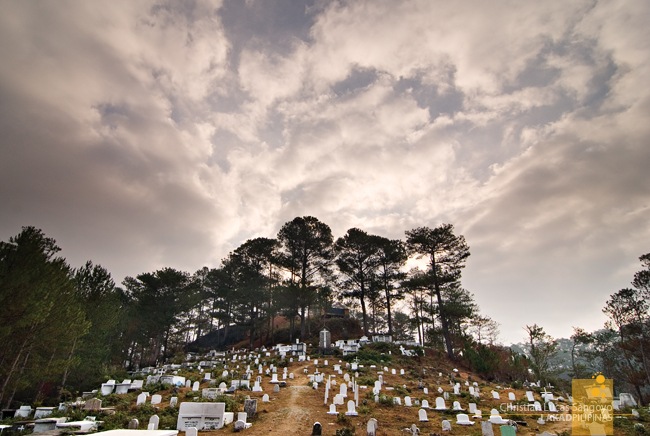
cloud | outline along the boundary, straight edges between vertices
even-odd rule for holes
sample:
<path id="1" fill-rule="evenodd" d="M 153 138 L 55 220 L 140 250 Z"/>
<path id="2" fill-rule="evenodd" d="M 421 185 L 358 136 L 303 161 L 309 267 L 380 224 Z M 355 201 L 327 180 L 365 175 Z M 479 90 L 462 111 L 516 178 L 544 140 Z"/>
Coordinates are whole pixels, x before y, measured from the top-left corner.
<path id="1" fill-rule="evenodd" d="M 282 225 L 296 216 L 313 215 L 331 226 L 337 237 L 353 226 L 394 238 L 412 227 L 452 222 L 467 239 L 473 253 L 465 273 L 465 286 L 474 293 L 483 310 L 502 324 L 503 335 L 516 340 L 525 321 L 551 326 L 566 337 L 571 322 L 595 325 L 602 321 L 597 309 L 609 293 L 627 285 L 650 233 L 646 219 L 650 187 L 647 182 L 650 97 L 643 85 L 650 69 L 646 2 L 469 3 L 364 1 L 354 2 L 116 2 L 101 7 L 71 0 L 57 3 L 4 3 L 0 28 L 0 196 L 3 240 L 17 233 L 22 225 L 36 224 L 57 240 L 73 265 L 90 259 L 112 270 L 117 279 L 167 266 L 193 271 L 204 265 L 212 266 L 249 237 L 274 236 Z M 573 315 L 582 306 L 592 317 Z M 546 317 L 532 320 L 532 310 Z"/>

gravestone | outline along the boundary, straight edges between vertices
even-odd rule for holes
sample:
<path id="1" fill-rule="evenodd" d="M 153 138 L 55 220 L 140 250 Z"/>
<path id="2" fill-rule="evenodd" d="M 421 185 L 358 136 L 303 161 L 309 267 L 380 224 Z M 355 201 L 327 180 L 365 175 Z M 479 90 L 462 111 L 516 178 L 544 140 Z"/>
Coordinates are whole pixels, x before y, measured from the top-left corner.
<path id="1" fill-rule="evenodd" d="M 322 426 L 319 422 L 315 422 L 312 429 L 312 436 L 321 436 L 322 434 Z"/>
<path id="2" fill-rule="evenodd" d="M 463 410 L 459 402 L 460 401 L 454 401 L 453 403 L 453 407 L 452 407 L 454 411 L 463 411 L 464 409 Z"/>
<path id="3" fill-rule="evenodd" d="M 269 401 L 269 396 L 268 394 L 264 394 L 262 398 L 262 402 L 269 402 L 270 400 Z"/>
<path id="4" fill-rule="evenodd" d="M 493 429 L 491 422 L 487 421 L 481 421 L 481 426 L 482 436 L 494 436 Z"/>
<path id="5" fill-rule="evenodd" d="M 516 431 L 515 427 L 508 425 L 501 425 L 500 428 L 501 436 L 516 436 Z"/>
<path id="6" fill-rule="evenodd" d="M 410 396 L 405 396 L 404 399 L 404 405 L 407 407 L 412 407 L 412 403 L 411 398 Z"/>
<path id="7" fill-rule="evenodd" d="M 185 431 L 185 436 L 198 436 L 198 432 L 197 428 L 193 427 L 187 427 Z"/>
<path id="8" fill-rule="evenodd" d="M 94 398 L 86 401 L 83 409 L 87 411 L 99 411 L 101 408 L 102 404 L 102 400 L 96 399 L 98 398 Z"/>
<path id="9" fill-rule="evenodd" d="M 151 404 L 153 405 L 160 404 L 162 401 L 162 396 L 158 394 L 154 394 L 151 398 Z"/>
<path id="10" fill-rule="evenodd" d="M 134 419 L 136 418 L 130 420 L 128 425 L 128 429 L 133 429 L 137 430 L 139 427 L 139 423 L 138 419 Z"/>
<path id="11" fill-rule="evenodd" d="M 234 430 L 235 432 L 239 432 L 246 429 L 246 424 L 245 422 L 241 420 L 237 420 L 234 424 Z"/>
<path id="12" fill-rule="evenodd" d="M 457 422 L 455 422 L 459 425 L 463 425 L 467 426 L 474 425 L 474 422 L 469 420 L 469 416 L 466 414 L 458 414 L 457 417 Z"/>
<path id="13" fill-rule="evenodd" d="M 347 416 L 358 416 L 358 412 L 356 412 L 355 407 L 355 403 L 353 400 L 349 400 L 347 404 L 347 412 L 344 414 Z"/>
<path id="14" fill-rule="evenodd" d="M 429 403 L 427 399 L 423 399 L 421 403 L 421 407 L 424 409 L 428 409 L 430 408 Z"/>
<path id="15" fill-rule="evenodd" d="M 192 391 L 196 392 L 200 389 L 199 388 L 200 385 L 198 381 L 197 381 L 193 383 L 192 387 Z"/>
<path id="16" fill-rule="evenodd" d="M 420 429 L 415 425 L 417 424 L 412 424 L 411 428 L 410 429 L 411 436 L 416 436 L 420 434 Z"/>
<path id="17" fill-rule="evenodd" d="M 279 393 L 280 391 L 280 386 L 278 385 L 274 385 L 273 390 L 274 393 Z"/>
<path id="18" fill-rule="evenodd" d="M 336 405 L 334 404 L 330 404 L 329 408 L 329 412 L 328 410 L 327 414 L 334 415 L 338 415 L 338 412 L 336 410 Z"/>
<path id="19" fill-rule="evenodd" d="M 174 396 L 173 396 L 170 398 L 169 407 L 176 407 L 178 402 L 178 397 Z"/>
<path id="20" fill-rule="evenodd" d="M 445 419 L 446 420 L 443 420 L 441 424 L 442 430 L 443 431 L 451 431 L 451 425 L 450 421 Z"/>
<path id="21" fill-rule="evenodd" d="M 225 403 L 205 403 L 181 402 L 179 409 L 177 423 L 177 430 L 185 431 L 187 427 L 194 427 L 198 430 L 212 430 L 221 428 L 226 424 L 233 421 L 233 413 L 226 414 L 225 409 Z"/>
<path id="22" fill-rule="evenodd" d="M 419 409 L 418 413 L 420 422 L 428 422 L 428 419 L 427 414 L 425 409 Z"/>
<path id="23" fill-rule="evenodd" d="M 376 436 L 377 429 L 378 427 L 378 423 L 376 419 L 371 417 L 367 424 L 367 436 Z"/>
<path id="24" fill-rule="evenodd" d="M 251 419 L 255 417 L 257 410 L 257 399 L 246 399 L 244 402 L 244 410 Z"/>
<path id="25" fill-rule="evenodd" d="M 159 420 L 159 419 L 158 415 L 154 415 L 150 417 L 148 426 L 148 430 L 158 430 Z"/>
<path id="26" fill-rule="evenodd" d="M 444 398 L 440 397 L 437 397 L 436 400 L 436 405 L 435 410 L 447 410 L 446 404 L 445 403 Z"/>
<path id="27" fill-rule="evenodd" d="M 145 393 L 140 393 L 137 397 L 136 405 L 146 404 L 147 394 Z"/>

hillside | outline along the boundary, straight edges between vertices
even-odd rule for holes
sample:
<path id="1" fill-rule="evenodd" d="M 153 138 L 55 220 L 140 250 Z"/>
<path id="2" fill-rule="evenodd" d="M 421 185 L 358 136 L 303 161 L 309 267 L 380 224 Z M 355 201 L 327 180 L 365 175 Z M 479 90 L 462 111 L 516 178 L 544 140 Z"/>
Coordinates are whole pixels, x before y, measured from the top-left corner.
<path id="1" fill-rule="evenodd" d="M 139 428 L 145 429 L 151 415 L 159 416 L 161 429 L 175 429 L 179 408 L 169 406 L 172 396 L 177 397 L 178 403 L 199 401 L 224 402 L 227 411 L 240 412 L 247 397 L 257 400 L 257 414 L 247 420 L 253 425 L 244 432 L 249 435 L 286 434 L 310 435 L 315 422 L 321 422 L 324 435 L 345 434 L 365 435 L 367 422 L 372 418 L 378 421 L 377 435 L 398 435 L 415 423 L 422 434 L 441 434 L 442 420 L 450 420 L 452 428 L 449 435 L 481 435 L 480 421 L 467 412 L 476 423 L 472 426 L 456 425 L 456 415 L 464 412 L 427 410 L 428 422 L 420 422 L 418 413 L 419 405 L 405 406 L 407 395 L 413 403 L 428 401 L 431 408 L 435 407 L 437 397 L 447 396 L 446 405 L 451 410 L 453 402 L 458 401 L 463 409 L 467 409 L 470 403 L 475 403 L 482 412 L 481 421 L 488 421 L 491 409 L 499 410 L 503 418 L 518 421 L 518 435 L 534 435 L 545 431 L 557 434 L 569 434 L 571 423 L 562 419 L 563 414 L 523 412 L 507 413 L 506 404 L 529 405 L 523 388 L 514 389 L 489 383 L 462 368 L 457 368 L 444 357 L 430 350 L 425 350 L 425 356 L 404 356 L 395 344 L 380 343 L 365 346 L 355 357 L 317 356 L 313 353 L 309 361 L 282 359 L 273 352 L 262 350 L 258 353 L 241 352 L 218 357 L 202 356 L 203 361 L 188 362 L 182 367 L 166 367 L 166 372 L 185 377 L 188 382 L 202 380 L 198 390 L 155 383 L 146 385 L 144 389 L 151 395 L 161 395 L 161 402 L 152 406 L 150 397 L 145 405 L 136 405 L 138 391 L 125 394 L 101 396 L 103 410 L 94 412 L 103 423 L 101 430 L 127 427 L 131 419 L 139 418 Z M 259 373 L 255 359 L 263 368 L 260 385 L 262 392 L 239 389 L 231 395 L 222 395 L 210 400 L 202 399 L 202 389 L 230 386 L 233 377 L 238 378 L 251 365 L 251 385 Z M 341 383 L 349 376 L 359 385 L 358 416 L 345 416 L 346 405 L 336 405 L 337 415 L 327 414 Z M 286 368 L 286 385 L 274 393 L 271 365 L 276 368 L 279 380 Z M 199 432 L 212 435 L 233 432 L 232 422 L 224 429 Z M 69 419 L 80 419 L 90 412 L 79 410 L 68 413 Z M 372 389 L 381 377 L 383 382 L 377 403 Z M 323 380 L 315 389 L 310 379 L 316 374 L 323 374 Z M 329 376 L 332 383 L 328 401 L 325 405 L 325 384 Z M 529 388 L 537 401 L 543 403 L 539 388 Z M 475 385 L 480 391 L 480 398 L 472 398 L 469 392 Z M 616 434 L 628 434 L 624 426 L 616 429 Z M 556 399 L 557 408 L 562 410 L 567 404 Z M 351 387 L 344 403 L 354 398 Z M 493 399 L 492 391 L 500 393 L 501 400 Z M 511 402 L 507 399 L 509 393 L 513 393 L 517 399 Z M 541 426 L 537 421 L 541 415 L 547 422 Z M 499 435 L 499 425 L 493 424 L 493 431 Z M 556 423 L 549 419 L 550 414 L 559 418 Z M 555 397 L 568 395 L 561 392 L 554 392 Z M 261 401 L 264 395 L 269 395 L 269 402 Z M 341 373 L 335 371 L 335 365 L 340 365 Z M 351 368 L 355 362 L 358 366 L 355 372 Z M 401 405 L 395 404 L 394 398 L 399 398 Z M 456 395 L 453 385 L 458 383 Z M 630 420 L 628 430 L 633 425 Z"/>

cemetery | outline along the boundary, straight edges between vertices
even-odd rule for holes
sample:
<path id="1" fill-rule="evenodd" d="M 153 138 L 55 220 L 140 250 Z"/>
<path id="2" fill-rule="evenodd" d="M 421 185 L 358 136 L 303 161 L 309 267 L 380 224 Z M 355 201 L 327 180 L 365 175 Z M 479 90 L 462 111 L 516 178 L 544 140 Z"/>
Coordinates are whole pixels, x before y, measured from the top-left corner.
<path id="1" fill-rule="evenodd" d="M 571 394 L 533 383 L 505 387 L 487 382 L 467 371 L 457 369 L 437 351 L 360 338 L 333 341 L 329 346 L 341 349 L 337 354 L 318 354 L 325 343 L 316 348 L 300 342 L 253 350 L 239 349 L 188 354 L 183 363 L 144 368 L 129 375 L 130 379 L 110 379 L 73 400 L 51 407 L 26 405 L 2 411 L 1 434 L 42 433 L 46 435 L 95 433 L 109 436 L 171 436 L 181 433 L 192 435 L 209 433 L 242 432 L 249 434 L 357 434 L 380 435 L 403 434 L 510 435 L 563 434 L 570 430 L 570 423 L 555 418 L 571 406 Z M 633 394 L 622 394 L 616 402 L 618 408 L 637 407 Z M 350 354 L 344 351 L 352 345 L 367 352 Z"/>

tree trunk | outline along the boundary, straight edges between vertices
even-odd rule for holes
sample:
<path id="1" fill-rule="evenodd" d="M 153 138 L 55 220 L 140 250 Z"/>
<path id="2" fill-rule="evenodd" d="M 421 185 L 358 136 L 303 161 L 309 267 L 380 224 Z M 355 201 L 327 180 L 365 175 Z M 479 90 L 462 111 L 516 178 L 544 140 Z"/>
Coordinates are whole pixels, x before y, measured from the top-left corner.
<path id="1" fill-rule="evenodd" d="M 435 291 L 436 296 L 439 307 L 440 318 L 442 331 L 448 357 L 452 360 L 454 359 L 453 347 L 449 328 L 444 306 L 443 305 L 439 280 L 437 274 L 436 266 L 435 253 L 432 253 L 431 264 L 434 281 L 434 285 Z"/>
<path id="2" fill-rule="evenodd" d="M 386 278 L 384 278 L 384 284 L 386 295 L 387 314 L 388 330 L 388 334 L 391 335 L 393 334 L 392 318 L 391 309 L 391 299 L 389 286 L 387 282 Z"/>
<path id="3" fill-rule="evenodd" d="M 66 385 L 70 367 L 72 360 L 76 347 L 78 336 L 75 336 L 72 346 L 68 355 L 68 358 L 65 367 L 61 383 L 59 394 L 60 399 L 62 399 L 63 393 L 63 389 L 64 391 Z"/>
<path id="4" fill-rule="evenodd" d="M 29 340 L 29 335 L 23 342 L 13 362 L 9 371 L 5 377 L 2 386 L 0 390 L 0 405 L 3 400 L 5 396 L 6 390 L 11 380 L 24 351 L 27 344 Z M 10 408 L 10 403 L 7 403 L 6 408 Z"/>
<path id="5" fill-rule="evenodd" d="M 362 319 L 363 325 L 364 335 L 368 336 L 368 330 L 367 311 L 365 303 L 365 290 L 363 284 L 361 284 L 360 296 L 360 300 L 362 312 Z"/>

